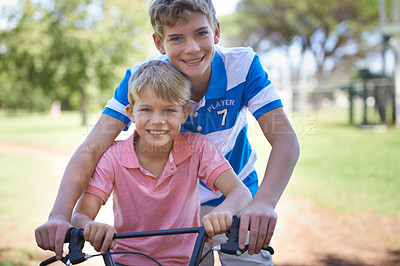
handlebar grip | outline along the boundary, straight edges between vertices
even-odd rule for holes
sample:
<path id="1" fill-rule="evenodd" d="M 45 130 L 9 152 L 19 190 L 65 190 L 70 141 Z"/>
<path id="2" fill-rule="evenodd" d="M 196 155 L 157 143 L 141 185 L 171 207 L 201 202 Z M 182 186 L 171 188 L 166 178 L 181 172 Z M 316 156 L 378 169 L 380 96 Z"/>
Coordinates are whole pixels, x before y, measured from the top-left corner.
<path id="1" fill-rule="evenodd" d="M 57 261 L 56 256 L 54 256 L 52 257 L 48 259 L 47 259 L 39 264 L 39 266 L 44 266 L 48 265 Z"/>

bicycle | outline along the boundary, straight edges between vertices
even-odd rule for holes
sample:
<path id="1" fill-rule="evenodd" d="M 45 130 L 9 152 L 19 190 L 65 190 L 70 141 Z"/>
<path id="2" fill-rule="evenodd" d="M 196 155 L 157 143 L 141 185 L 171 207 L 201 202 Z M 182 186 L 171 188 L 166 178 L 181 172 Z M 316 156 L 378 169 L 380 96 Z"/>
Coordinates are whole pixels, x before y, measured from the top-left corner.
<path id="1" fill-rule="evenodd" d="M 208 254 L 214 250 L 233 255 L 239 256 L 248 250 L 248 245 L 241 251 L 238 246 L 238 238 L 240 219 L 236 216 L 234 216 L 232 222 L 232 226 L 226 234 L 228 238 L 227 242 L 220 245 L 216 245 L 205 254 L 201 256 L 207 235 L 203 227 L 184 228 L 178 229 L 162 230 L 138 232 L 118 233 L 114 235 L 114 239 L 132 238 L 154 236 L 161 236 L 181 234 L 198 233 L 189 266 L 197 266 Z M 110 252 L 94 254 L 94 255 L 82 253 L 85 241 L 83 235 L 83 229 L 70 228 L 67 233 L 65 240 L 65 243 L 69 243 L 69 253 L 60 260 L 66 265 L 75 265 L 83 262 L 93 257 L 102 256 L 105 266 L 115 266 L 115 263 L 112 257 L 113 254 L 117 254 L 122 252 Z M 122 253 L 145 256 L 157 265 L 161 265 L 156 259 L 146 254 L 138 252 L 127 251 Z M 56 261 L 56 257 L 54 256 L 42 262 L 40 266 L 48 265 Z M 267 250 L 272 256 L 274 253 L 274 249 L 270 246 L 268 246 Z"/>

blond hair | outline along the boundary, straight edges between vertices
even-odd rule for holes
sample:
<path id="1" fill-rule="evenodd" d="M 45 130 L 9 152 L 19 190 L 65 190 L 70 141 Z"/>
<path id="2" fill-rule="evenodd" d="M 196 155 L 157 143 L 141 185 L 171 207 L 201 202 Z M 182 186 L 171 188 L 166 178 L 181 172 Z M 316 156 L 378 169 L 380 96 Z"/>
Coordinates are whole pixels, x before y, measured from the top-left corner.
<path id="1" fill-rule="evenodd" d="M 200 12 L 206 15 L 209 22 L 213 30 L 215 30 L 218 21 L 216 17 L 216 12 L 211 0 L 153 0 L 150 7 L 149 12 L 151 23 L 155 32 L 161 41 L 163 38 L 163 26 L 173 26 L 179 21 L 187 22 L 190 18 L 191 12 Z"/>
<path id="2" fill-rule="evenodd" d="M 155 60 L 151 60 L 139 66 L 131 75 L 128 86 L 128 99 L 131 106 L 134 106 L 135 101 L 139 100 L 139 92 L 145 88 L 152 90 L 152 94 L 172 102 L 183 106 L 189 103 L 191 92 L 191 83 L 187 77 L 176 69 L 168 61 Z"/>

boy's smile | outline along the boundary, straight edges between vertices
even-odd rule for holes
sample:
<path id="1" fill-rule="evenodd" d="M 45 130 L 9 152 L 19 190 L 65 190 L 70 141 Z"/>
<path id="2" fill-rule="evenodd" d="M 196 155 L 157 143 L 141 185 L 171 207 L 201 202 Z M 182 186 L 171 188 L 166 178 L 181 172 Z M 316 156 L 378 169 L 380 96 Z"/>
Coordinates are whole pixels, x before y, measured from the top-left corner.
<path id="1" fill-rule="evenodd" d="M 153 36 L 156 45 L 159 51 L 163 54 L 167 54 L 169 60 L 173 66 L 188 76 L 192 83 L 192 92 L 196 93 L 196 88 L 206 90 L 207 88 L 211 73 L 211 64 L 215 51 L 214 45 L 219 42 L 220 30 L 218 23 L 215 30 L 211 27 L 206 15 L 199 12 L 192 12 L 189 21 L 184 23 L 179 21 L 173 26 L 163 26 L 163 32 L 164 40 L 160 41 L 156 35 Z"/>

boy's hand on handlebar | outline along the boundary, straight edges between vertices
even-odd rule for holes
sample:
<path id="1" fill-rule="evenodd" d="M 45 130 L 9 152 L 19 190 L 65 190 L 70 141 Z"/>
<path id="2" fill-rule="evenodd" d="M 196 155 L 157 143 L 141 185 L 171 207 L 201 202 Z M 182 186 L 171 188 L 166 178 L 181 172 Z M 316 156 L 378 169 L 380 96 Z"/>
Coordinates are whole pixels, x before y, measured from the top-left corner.
<path id="1" fill-rule="evenodd" d="M 35 231 L 35 237 L 37 245 L 41 248 L 45 250 L 50 250 L 55 252 L 57 260 L 61 260 L 63 253 L 63 247 L 66 234 L 68 230 L 72 225 L 68 222 L 63 219 L 59 218 L 50 218 L 47 222 L 39 227 Z"/>
<path id="2" fill-rule="evenodd" d="M 248 252 L 250 255 L 254 254 L 258 254 L 262 248 L 266 249 L 272 238 L 275 228 L 277 221 L 277 215 L 273 208 L 261 202 L 256 202 L 254 201 L 240 213 L 240 217 L 239 244 L 239 248 L 242 249 L 245 247 L 246 238 L 248 230 L 250 230 L 250 236 L 249 241 Z"/>
<path id="3" fill-rule="evenodd" d="M 232 224 L 232 214 L 228 211 L 223 211 L 221 212 L 211 212 L 206 215 L 202 218 L 202 225 L 204 228 L 208 236 L 209 237 L 205 240 L 209 243 L 212 244 L 212 237 L 218 234 L 224 233 L 229 230 Z"/>
<path id="4" fill-rule="evenodd" d="M 89 222 L 84 228 L 84 234 L 83 234 L 86 241 L 90 242 L 96 251 L 104 253 L 107 252 L 109 248 L 113 248 L 115 245 L 115 240 L 113 240 L 116 231 L 114 227 L 106 224 L 95 222 Z"/>

